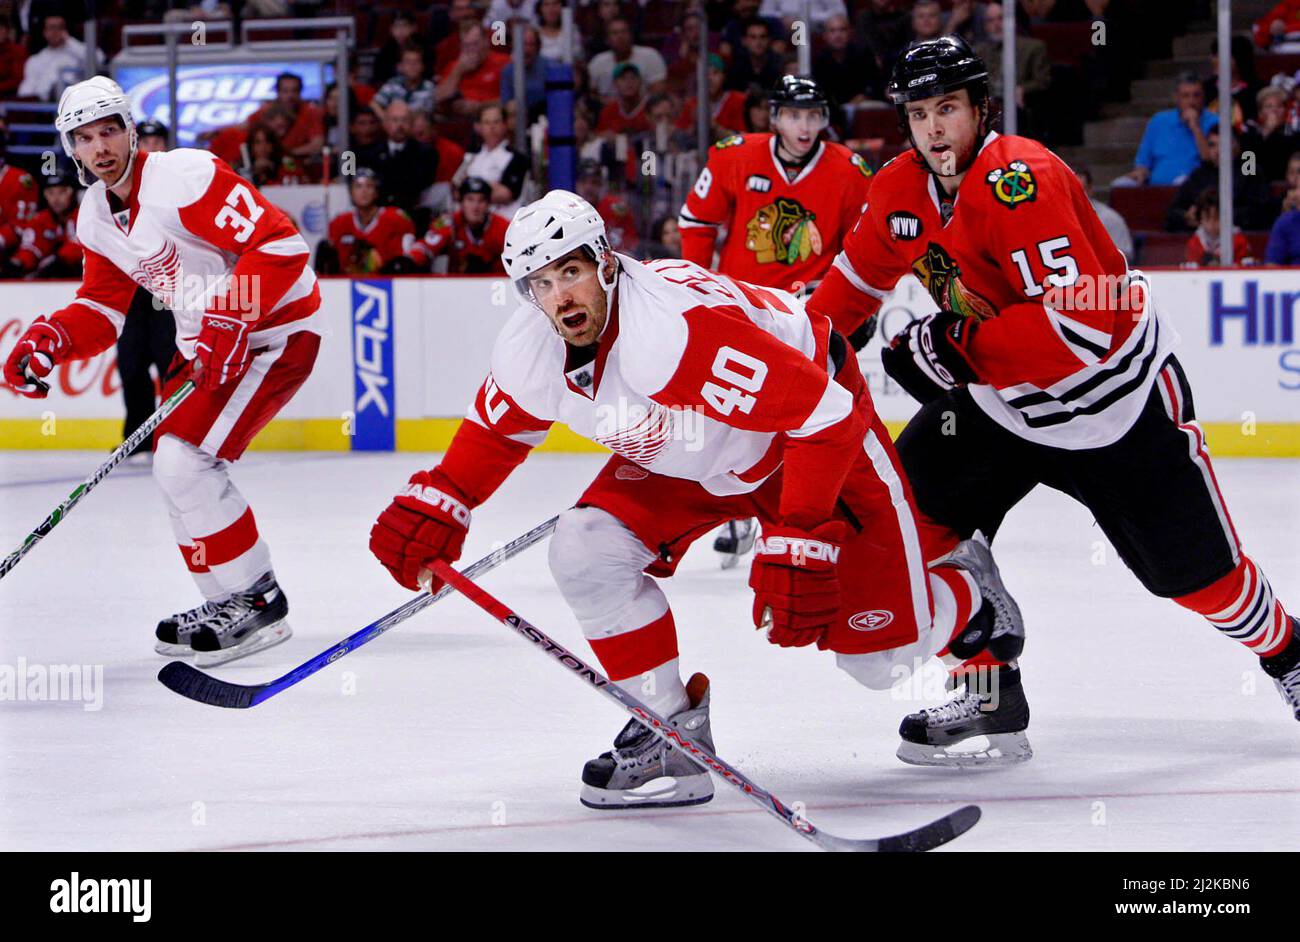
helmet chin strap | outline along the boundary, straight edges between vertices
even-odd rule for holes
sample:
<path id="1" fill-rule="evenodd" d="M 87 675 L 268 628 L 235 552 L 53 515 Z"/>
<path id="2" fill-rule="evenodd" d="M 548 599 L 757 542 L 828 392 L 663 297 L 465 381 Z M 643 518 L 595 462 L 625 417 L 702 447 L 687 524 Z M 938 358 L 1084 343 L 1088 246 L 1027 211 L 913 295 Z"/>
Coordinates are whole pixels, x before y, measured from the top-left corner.
<path id="1" fill-rule="evenodd" d="M 130 130 L 130 147 L 127 165 L 123 173 L 113 183 L 105 185 L 107 190 L 111 190 L 130 177 L 133 171 L 134 162 L 138 148 L 138 134 L 133 123 Z M 73 163 L 77 170 L 78 179 L 83 187 L 88 188 L 99 178 L 95 177 L 88 181 L 86 177 L 86 168 L 81 160 L 73 156 Z"/>

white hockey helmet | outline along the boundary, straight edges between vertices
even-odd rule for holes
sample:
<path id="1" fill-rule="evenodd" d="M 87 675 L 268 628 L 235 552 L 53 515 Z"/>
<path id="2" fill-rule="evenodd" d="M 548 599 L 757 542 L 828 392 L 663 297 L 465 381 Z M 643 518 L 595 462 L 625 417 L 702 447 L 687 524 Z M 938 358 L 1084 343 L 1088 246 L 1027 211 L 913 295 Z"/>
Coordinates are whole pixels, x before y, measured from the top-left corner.
<path id="1" fill-rule="evenodd" d="M 553 190 L 541 198 L 519 209 L 515 214 L 505 234 L 502 261 L 507 273 L 524 299 L 537 304 L 527 280 L 529 276 L 576 249 L 585 248 L 598 266 L 598 277 L 607 294 L 613 289 L 614 281 L 606 279 L 604 262 L 612 255 L 604 221 L 595 208 L 581 196 L 565 190 Z"/>
<path id="2" fill-rule="evenodd" d="M 106 117 L 118 116 L 130 136 L 130 154 L 124 176 L 131 174 L 138 142 L 138 138 L 129 100 L 119 85 L 107 76 L 95 76 L 65 88 L 60 98 L 55 124 L 65 152 L 75 163 L 81 185 L 90 186 L 95 179 L 87 180 L 84 167 L 76 157 L 71 132 L 77 128 Z"/>

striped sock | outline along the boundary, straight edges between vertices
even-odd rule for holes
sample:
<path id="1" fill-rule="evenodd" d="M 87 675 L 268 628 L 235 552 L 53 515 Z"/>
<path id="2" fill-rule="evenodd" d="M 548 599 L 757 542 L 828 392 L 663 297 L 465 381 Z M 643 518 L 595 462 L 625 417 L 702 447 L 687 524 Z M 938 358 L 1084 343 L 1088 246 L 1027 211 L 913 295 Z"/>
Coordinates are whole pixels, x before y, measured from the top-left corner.
<path id="1" fill-rule="evenodd" d="M 1175 599 L 1181 605 L 1204 616 L 1210 623 L 1226 636 L 1241 643 L 1260 657 L 1269 657 L 1282 651 L 1291 641 L 1292 623 L 1281 603 L 1277 600 L 1267 579 L 1250 558 L 1243 555 L 1239 564 L 1233 571 L 1205 588 Z"/>

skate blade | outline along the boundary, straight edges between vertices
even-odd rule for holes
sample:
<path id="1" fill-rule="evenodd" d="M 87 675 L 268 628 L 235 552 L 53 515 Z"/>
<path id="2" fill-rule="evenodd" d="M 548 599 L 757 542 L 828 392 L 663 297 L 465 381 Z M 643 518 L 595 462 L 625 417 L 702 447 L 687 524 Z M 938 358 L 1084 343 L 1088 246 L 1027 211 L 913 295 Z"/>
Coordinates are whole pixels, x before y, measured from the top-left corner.
<path id="1" fill-rule="evenodd" d="M 901 742 L 896 755 L 904 763 L 920 766 L 973 768 L 982 767 L 999 767 L 1020 764 L 1032 758 L 1033 750 L 1024 732 L 1015 732 L 973 737 L 967 742 L 944 746 L 913 743 L 905 740 Z M 986 742 L 982 749 L 976 745 L 981 741 Z"/>
<path id="2" fill-rule="evenodd" d="M 173 644 L 161 641 L 157 641 L 154 648 L 155 652 L 165 657 L 172 658 L 182 658 L 189 657 L 195 654 L 194 650 L 187 644 Z"/>
<path id="3" fill-rule="evenodd" d="M 194 652 L 196 656 L 195 665 L 200 668 L 213 667 L 246 657 L 287 641 L 292 635 L 292 630 L 286 620 L 264 627 L 239 644 L 227 649 L 205 652 Z"/>
<path id="4" fill-rule="evenodd" d="M 600 789 L 584 784 L 580 796 L 580 802 L 586 807 L 598 810 L 611 810 L 689 806 L 706 803 L 712 799 L 714 790 L 711 778 L 707 772 L 702 774 L 674 777 L 668 776 L 657 778 L 635 789 L 621 790 Z"/>

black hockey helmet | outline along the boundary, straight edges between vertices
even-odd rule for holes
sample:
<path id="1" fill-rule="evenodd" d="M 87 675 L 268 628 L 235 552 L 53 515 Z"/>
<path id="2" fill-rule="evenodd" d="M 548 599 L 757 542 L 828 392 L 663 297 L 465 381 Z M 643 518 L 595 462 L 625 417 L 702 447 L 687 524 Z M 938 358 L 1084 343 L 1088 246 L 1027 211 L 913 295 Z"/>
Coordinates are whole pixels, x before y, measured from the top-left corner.
<path id="1" fill-rule="evenodd" d="M 479 194 L 484 196 L 490 201 L 492 193 L 491 185 L 483 178 L 475 176 L 470 176 L 463 181 L 458 188 L 457 194 L 458 198 L 463 200 L 468 194 Z"/>
<path id="2" fill-rule="evenodd" d="M 908 102 L 944 95 L 961 88 L 968 88 L 972 102 L 977 105 L 988 98 L 988 71 L 984 62 L 960 36 L 945 36 L 916 42 L 901 54 L 895 65 L 886 92 L 887 98 L 901 109 Z"/>
<path id="3" fill-rule="evenodd" d="M 817 108 L 825 111 L 828 107 L 828 98 L 818 83 L 811 78 L 785 74 L 768 93 L 769 106 L 774 112 L 781 107 L 808 108 Z"/>
<path id="4" fill-rule="evenodd" d="M 168 129 L 166 125 L 159 121 L 153 119 L 149 119 L 136 125 L 137 134 L 139 138 L 152 136 L 161 137 L 165 139 L 168 137 Z"/>
<path id="5" fill-rule="evenodd" d="M 981 115 L 978 138 L 983 141 L 997 116 L 994 104 L 990 97 L 987 67 L 983 60 L 960 36 L 945 36 L 913 43 L 897 60 L 885 93 L 896 106 L 899 126 L 904 138 L 916 146 L 907 116 L 907 103 L 937 97 L 966 88 L 972 104 Z M 981 146 L 977 141 L 975 149 L 962 171 L 966 170 Z"/>
<path id="6" fill-rule="evenodd" d="M 42 175 L 40 179 L 40 185 L 41 189 L 58 186 L 70 186 L 75 192 L 79 187 L 78 182 L 74 173 L 60 166 L 50 173 Z"/>
<path id="7" fill-rule="evenodd" d="M 373 181 L 378 188 L 382 185 L 381 177 L 375 170 L 369 167 L 364 166 L 356 168 L 349 183 L 349 188 L 353 182 L 363 179 L 368 179 Z"/>

